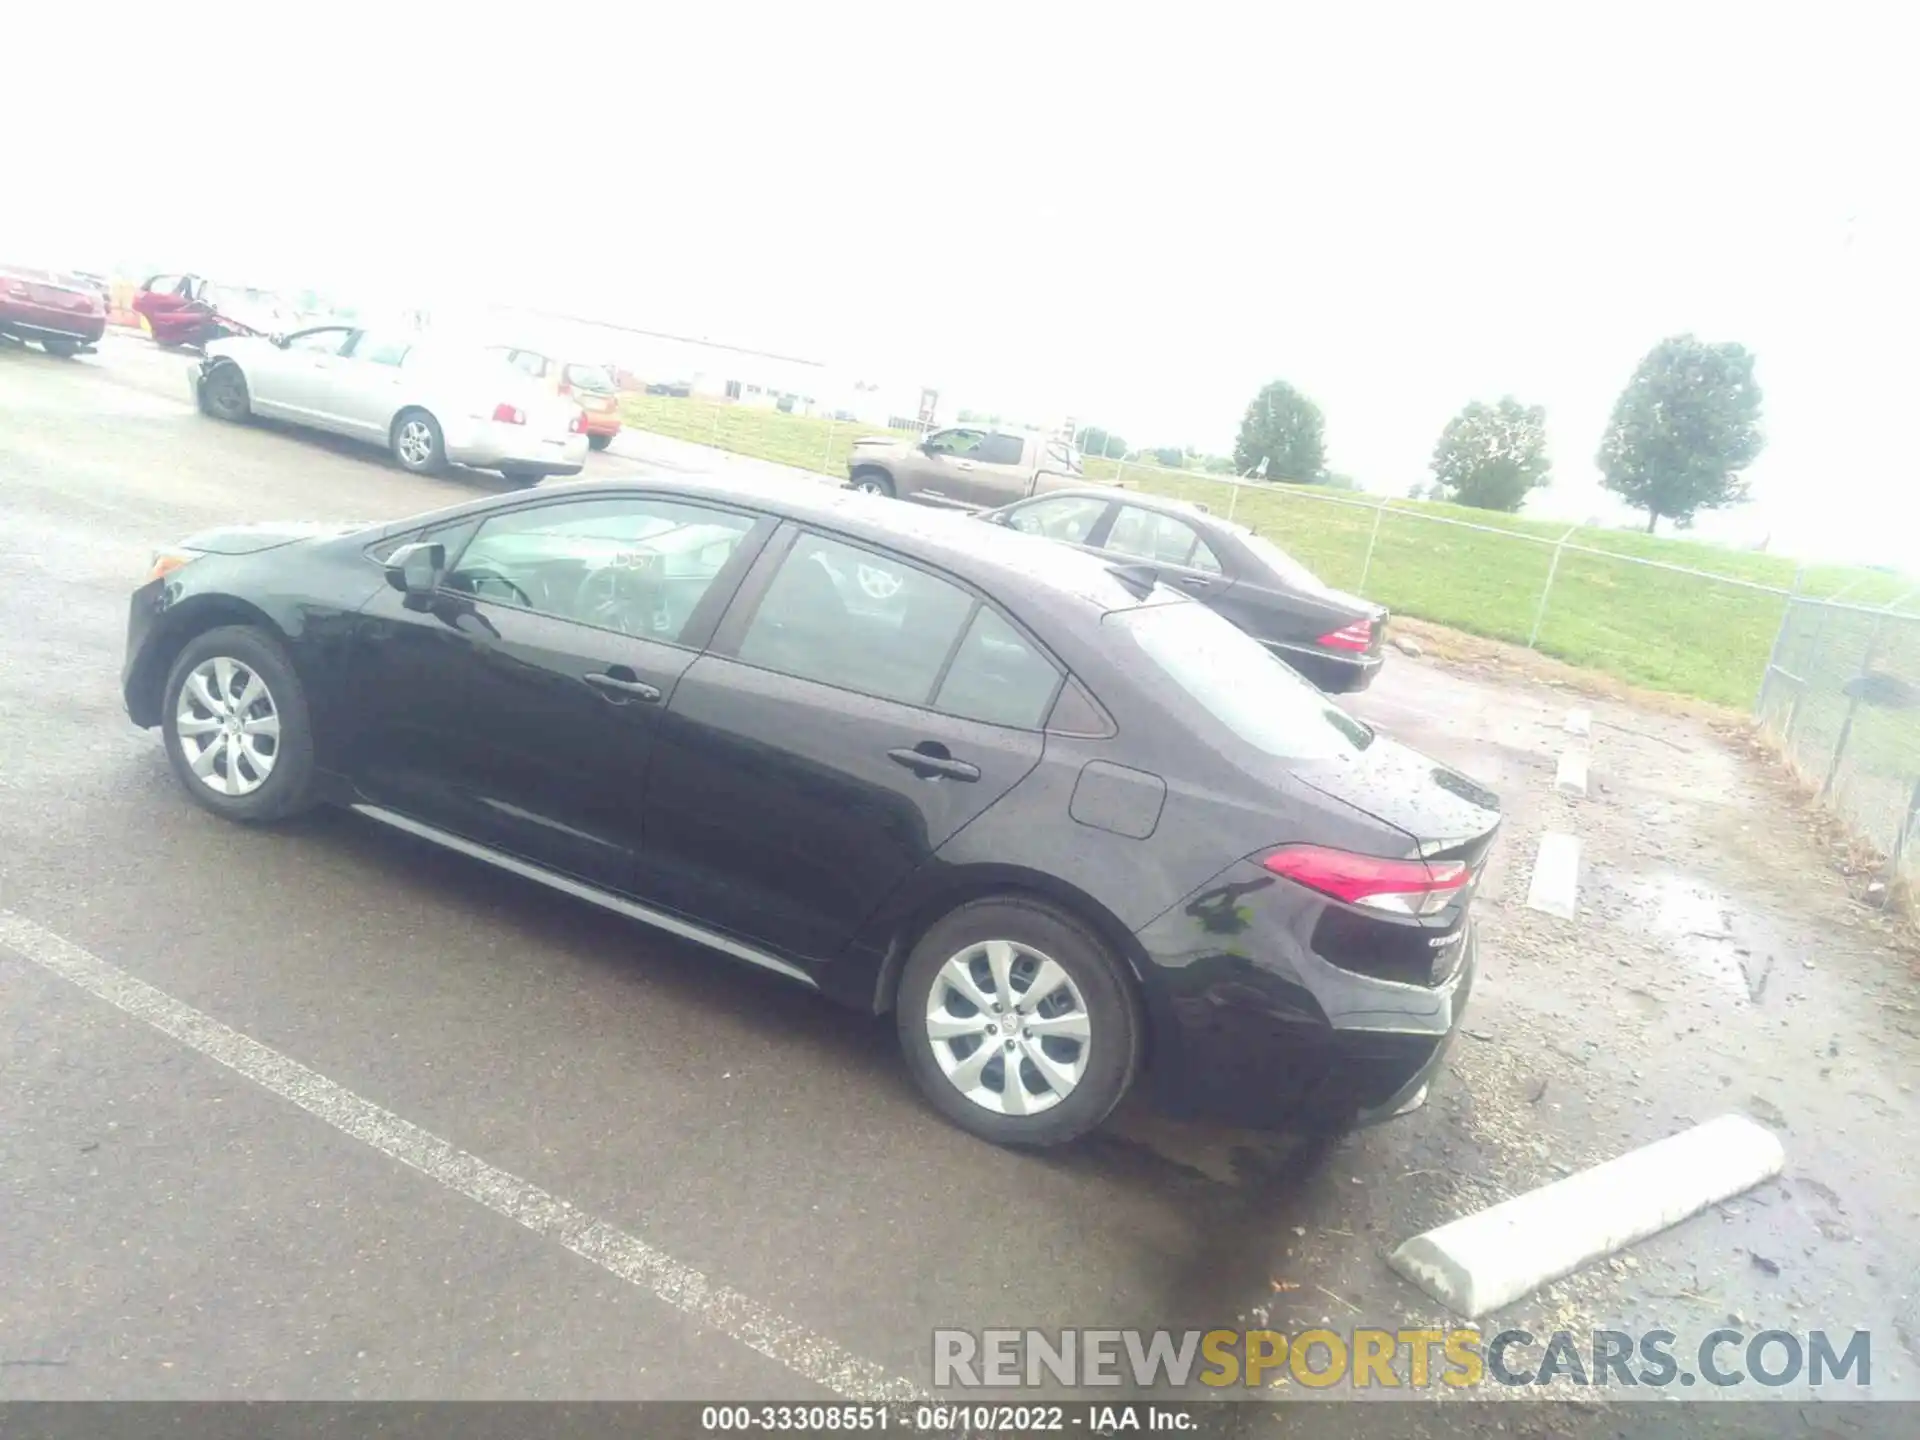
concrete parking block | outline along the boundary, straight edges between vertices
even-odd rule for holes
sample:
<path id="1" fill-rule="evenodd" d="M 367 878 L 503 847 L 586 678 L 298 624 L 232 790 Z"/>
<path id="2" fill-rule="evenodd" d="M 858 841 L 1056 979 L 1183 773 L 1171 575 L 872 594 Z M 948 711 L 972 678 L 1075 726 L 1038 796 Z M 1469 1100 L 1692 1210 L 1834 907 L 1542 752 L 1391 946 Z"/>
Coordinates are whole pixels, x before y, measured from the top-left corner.
<path id="1" fill-rule="evenodd" d="M 1729 1114 L 1410 1239 L 1388 1257 L 1392 1267 L 1456 1313 L 1471 1319 L 1498 1309 L 1548 1283 L 1778 1174 L 1786 1161 L 1782 1145 L 1771 1132 L 1743 1116 Z"/>
<path id="2" fill-rule="evenodd" d="M 1563 729 L 1568 733 L 1577 736 L 1586 736 L 1591 732 L 1592 717 L 1590 709 L 1576 707 L 1570 710 L 1565 718 Z"/>
<path id="3" fill-rule="evenodd" d="M 1579 857 L 1579 840 L 1574 836 L 1558 832 L 1547 832 L 1542 835 L 1533 870 L 1526 903 L 1529 908 L 1570 920 L 1576 916 Z"/>
<path id="4" fill-rule="evenodd" d="M 1585 747 L 1571 746 L 1561 753 L 1553 788 L 1562 793 L 1583 797 L 1588 793 L 1589 756 Z"/>

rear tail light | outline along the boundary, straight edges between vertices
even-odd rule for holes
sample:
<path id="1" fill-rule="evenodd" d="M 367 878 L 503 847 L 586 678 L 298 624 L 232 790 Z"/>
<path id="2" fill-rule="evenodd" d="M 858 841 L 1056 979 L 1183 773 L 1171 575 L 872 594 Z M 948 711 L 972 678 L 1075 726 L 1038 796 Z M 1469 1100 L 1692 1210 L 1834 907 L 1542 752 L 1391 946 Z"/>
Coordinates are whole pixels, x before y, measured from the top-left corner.
<path id="1" fill-rule="evenodd" d="M 1309 845 L 1283 847 L 1262 859 L 1265 869 L 1349 904 L 1393 914 L 1418 917 L 1435 914 L 1447 908 L 1469 881 L 1468 865 L 1458 860 L 1389 859 Z"/>
<path id="2" fill-rule="evenodd" d="M 524 424 L 526 419 L 524 411 L 508 403 L 502 402 L 495 407 L 492 413 L 492 419 L 496 422 L 520 425 Z"/>
<path id="3" fill-rule="evenodd" d="M 583 433 L 586 428 L 586 418 L 583 411 L 576 410 L 569 424 L 569 433 Z"/>
<path id="4" fill-rule="evenodd" d="M 1321 636 L 1316 643 L 1323 647 L 1361 652 L 1368 650 L 1373 642 L 1373 622 L 1369 619 L 1361 619 Z"/>

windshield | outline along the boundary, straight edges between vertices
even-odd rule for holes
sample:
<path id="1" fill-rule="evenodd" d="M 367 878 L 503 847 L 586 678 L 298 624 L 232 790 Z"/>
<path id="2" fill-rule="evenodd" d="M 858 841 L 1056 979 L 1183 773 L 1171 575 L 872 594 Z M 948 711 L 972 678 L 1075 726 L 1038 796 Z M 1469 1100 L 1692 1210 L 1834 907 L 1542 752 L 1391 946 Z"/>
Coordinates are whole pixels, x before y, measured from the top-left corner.
<path id="1" fill-rule="evenodd" d="M 1104 622 L 1125 631 L 1171 680 L 1241 739 L 1270 754 L 1289 760 L 1319 760 L 1344 756 L 1367 747 L 1374 737 L 1369 729 L 1337 708 L 1319 691 L 1245 632 L 1200 604 L 1177 601 L 1111 613 Z"/>
<path id="2" fill-rule="evenodd" d="M 1301 589 L 1324 591 L 1328 588 L 1313 572 L 1268 540 L 1254 532 L 1248 531 L 1239 536 L 1250 551 L 1287 583 Z"/>
<path id="3" fill-rule="evenodd" d="M 568 383 L 577 388 L 590 391 L 612 393 L 616 388 L 613 379 L 605 367 L 595 365 L 569 364 L 565 370 L 565 377 Z"/>

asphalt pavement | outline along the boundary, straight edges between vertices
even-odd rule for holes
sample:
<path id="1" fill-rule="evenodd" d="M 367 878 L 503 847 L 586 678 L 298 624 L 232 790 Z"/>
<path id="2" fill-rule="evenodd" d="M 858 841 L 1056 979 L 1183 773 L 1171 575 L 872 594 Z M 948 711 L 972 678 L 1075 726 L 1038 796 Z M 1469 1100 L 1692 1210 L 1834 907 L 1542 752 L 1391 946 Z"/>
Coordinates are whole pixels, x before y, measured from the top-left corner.
<path id="1" fill-rule="evenodd" d="M 1132 1108 L 1085 1144 L 1039 1157 L 994 1149 L 939 1122 L 913 1091 L 887 1021 L 849 1014 L 767 976 L 340 813 L 263 831 L 222 824 L 178 793 L 156 735 L 130 726 L 117 693 L 127 599 L 158 547 L 213 524 L 281 518 L 380 520 L 466 499 L 504 483 L 472 471 L 416 479 L 375 451 L 269 426 L 224 426 L 189 406 L 183 358 L 117 337 L 74 363 L 0 346 L 0 930 L 0 1096 L 0 1398 L 803 1398 L 929 1383 L 934 1329 L 1403 1323 L 1432 1305 L 1385 1270 L 1381 1250 L 1475 1200 L 1553 1172 L 1505 1072 L 1479 1044 L 1457 1057 L 1426 1110 L 1322 1152 L 1290 1139 L 1175 1125 Z M 1359 708 L 1502 790 L 1515 817 L 1488 894 L 1524 887 L 1525 835 L 1548 821 L 1547 699 L 1393 662 Z M 637 436 L 590 458 L 590 476 L 701 466 L 699 454 Z M 1489 969 L 1479 1013 L 1527 1004 L 1539 976 Z M 1585 1147 L 1606 1154 L 1629 1137 L 1585 1106 Z M 1696 1276 L 1719 1234 L 1674 1248 Z"/>

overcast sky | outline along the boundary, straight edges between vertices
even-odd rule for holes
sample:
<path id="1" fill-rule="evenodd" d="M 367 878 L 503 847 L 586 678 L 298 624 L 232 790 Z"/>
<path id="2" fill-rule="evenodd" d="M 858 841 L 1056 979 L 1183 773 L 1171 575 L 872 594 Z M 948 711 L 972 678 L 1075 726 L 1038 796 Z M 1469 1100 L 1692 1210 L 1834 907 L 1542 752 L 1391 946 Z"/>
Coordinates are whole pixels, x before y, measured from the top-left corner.
<path id="1" fill-rule="evenodd" d="M 1393 494 L 1422 479 L 1439 428 L 1464 401 L 1509 393 L 1547 408 L 1557 483 L 1528 508 L 1576 520 L 1608 511 L 1591 460 L 1618 388 L 1659 337 L 1686 330 L 1756 351 L 1770 446 L 1753 473 L 1759 503 L 1701 529 L 1801 552 L 1920 564 L 1920 488 L 1906 418 L 1914 403 L 1920 219 L 1914 160 L 1920 105 L 1897 7 L 1642 4 L 1000 5 L 855 6 L 307 6 L 297 24 L 272 7 L 195 7 L 175 25 L 39 6 L 7 23 L 18 55 L 83 46 L 82 86 L 64 65 L 10 73 L 0 103 L 9 138 L 0 250 L 77 266 L 135 257 L 230 279 L 326 285 L 377 304 L 510 299 L 780 351 L 939 388 L 961 403 L 1111 424 L 1133 443 L 1229 448 L 1244 403 L 1266 379 L 1285 377 L 1324 406 L 1332 466 Z"/>

